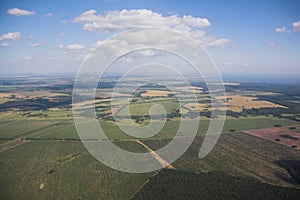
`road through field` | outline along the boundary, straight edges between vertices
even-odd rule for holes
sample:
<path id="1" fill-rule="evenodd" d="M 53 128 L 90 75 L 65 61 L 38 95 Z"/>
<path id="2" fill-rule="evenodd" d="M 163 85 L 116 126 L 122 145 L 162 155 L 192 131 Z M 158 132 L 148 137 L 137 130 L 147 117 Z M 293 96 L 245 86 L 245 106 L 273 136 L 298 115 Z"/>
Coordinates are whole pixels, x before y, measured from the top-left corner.
<path id="1" fill-rule="evenodd" d="M 16 140 L 10 140 L 7 142 L 2 144 L 2 147 L 0 147 L 0 153 L 1 153 L 8 150 L 15 148 L 23 144 L 30 142 L 30 140 L 21 140 L 16 142 Z M 10 145 L 11 144 L 13 145 Z"/>
<path id="2" fill-rule="evenodd" d="M 146 145 L 139 140 L 136 140 L 137 143 L 141 145 L 150 153 L 151 153 L 152 156 L 164 167 L 170 169 L 175 169 L 175 167 L 166 161 L 162 158 L 154 151 Z"/>

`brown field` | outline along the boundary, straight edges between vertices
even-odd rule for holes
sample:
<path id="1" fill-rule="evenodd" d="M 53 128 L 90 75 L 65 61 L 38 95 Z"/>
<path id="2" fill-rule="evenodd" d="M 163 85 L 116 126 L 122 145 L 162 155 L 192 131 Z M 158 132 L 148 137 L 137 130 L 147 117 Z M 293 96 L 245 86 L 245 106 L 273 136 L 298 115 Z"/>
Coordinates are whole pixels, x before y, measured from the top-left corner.
<path id="1" fill-rule="evenodd" d="M 183 106 L 183 107 L 189 110 L 195 111 L 198 110 L 202 110 L 200 111 L 207 110 L 211 110 L 210 104 L 206 103 L 188 103 Z"/>
<path id="2" fill-rule="evenodd" d="M 198 93 L 202 93 L 203 88 L 199 87 L 176 87 L 177 90 L 184 92 Z"/>
<path id="3" fill-rule="evenodd" d="M 261 138 L 275 142 L 280 144 L 300 150 L 300 133 L 296 132 L 293 130 L 289 129 L 290 127 L 294 127 L 298 128 L 295 130 L 299 130 L 300 129 L 300 125 L 295 125 L 297 126 L 290 126 L 271 128 L 260 129 L 254 130 L 244 131 L 245 133 Z"/>
<path id="4" fill-rule="evenodd" d="M 147 90 L 145 94 L 144 92 L 142 95 L 144 97 L 160 97 L 164 96 L 163 97 L 167 96 L 169 96 L 167 95 L 171 93 L 169 91 L 153 90 Z"/>

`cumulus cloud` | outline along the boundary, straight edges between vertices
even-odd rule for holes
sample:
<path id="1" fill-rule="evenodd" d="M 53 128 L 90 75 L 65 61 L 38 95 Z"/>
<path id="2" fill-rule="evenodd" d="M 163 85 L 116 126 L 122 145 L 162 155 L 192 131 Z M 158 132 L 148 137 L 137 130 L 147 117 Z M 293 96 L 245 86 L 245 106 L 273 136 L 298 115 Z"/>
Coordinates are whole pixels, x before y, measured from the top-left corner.
<path id="1" fill-rule="evenodd" d="M 296 21 L 298 22 L 293 22 L 292 24 L 294 32 L 295 31 L 300 31 L 300 21 Z"/>
<path id="2" fill-rule="evenodd" d="M 54 15 L 52 13 L 48 13 L 44 16 L 48 17 L 52 17 Z"/>
<path id="3" fill-rule="evenodd" d="M 208 43 L 208 46 L 214 46 L 214 47 L 218 46 L 222 46 L 230 41 L 229 39 L 225 38 L 220 39 L 216 39 L 212 38 L 210 43 Z"/>
<path id="4" fill-rule="evenodd" d="M 23 59 L 26 61 L 31 61 L 32 59 L 32 57 L 28 57 L 30 56 L 26 57 Z"/>
<path id="5" fill-rule="evenodd" d="M 190 15 L 186 15 L 182 17 L 175 15 L 164 16 L 161 14 L 146 9 L 128 10 L 117 11 L 110 11 L 103 15 L 98 15 L 95 10 L 89 10 L 82 13 L 72 21 L 78 23 L 83 23 L 83 29 L 90 31 L 98 31 L 108 33 L 127 30 L 135 28 L 148 27 L 156 27 L 170 29 L 180 32 L 191 37 L 201 44 L 205 46 L 220 46 L 225 44 L 229 42 L 229 39 L 217 39 L 211 36 L 206 35 L 206 32 L 201 29 L 211 26 L 211 22 L 206 18 L 194 17 Z M 152 37 L 156 41 L 162 37 L 166 36 L 162 36 L 154 37 L 148 36 L 145 40 L 150 41 Z"/>
<path id="6" fill-rule="evenodd" d="M 272 47 L 274 47 L 276 45 L 275 42 L 271 41 L 269 42 L 267 42 L 266 45 Z"/>
<path id="7" fill-rule="evenodd" d="M 17 8 L 11 8 L 13 9 L 8 9 L 7 12 L 8 14 L 18 16 L 27 16 L 34 15 L 35 13 L 34 11 L 30 11 Z"/>
<path id="8" fill-rule="evenodd" d="M 275 29 L 277 33 L 278 32 L 286 32 L 287 31 L 286 27 L 279 27 Z"/>
<path id="9" fill-rule="evenodd" d="M 71 44 L 67 46 L 64 48 L 67 50 L 81 50 L 85 49 L 85 46 L 80 44 Z"/>
<path id="10" fill-rule="evenodd" d="M 3 44 L 2 42 L 0 46 L 3 47 L 9 47 L 11 45 L 9 44 L 4 42 Z"/>
<path id="11" fill-rule="evenodd" d="M 231 62 L 225 62 L 222 64 L 227 65 L 231 65 Z"/>
<path id="12" fill-rule="evenodd" d="M 21 33 L 19 32 L 10 32 L 5 34 L 4 34 L 0 36 L 0 41 L 3 40 L 9 40 L 13 41 L 17 40 L 21 38 Z"/>
<path id="13" fill-rule="evenodd" d="M 34 48 L 37 47 L 41 46 L 41 43 L 37 42 L 35 43 L 30 44 L 30 47 Z"/>
<path id="14" fill-rule="evenodd" d="M 63 50 L 65 54 L 72 57 L 72 59 L 82 60 L 87 54 L 91 49 L 81 44 L 77 44 L 73 43 L 75 44 L 63 45 L 62 44 L 57 46 L 58 48 Z"/>
<path id="15" fill-rule="evenodd" d="M 296 32 L 300 31 L 300 20 L 298 21 L 296 21 L 292 23 L 292 29 L 288 30 L 284 25 L 284 27 L 280 27 L 275 29 L 277 33 L 278 32 Z"/>
<path id="16" fill-rule="evenodd" d="M 96 30 L 108 32 L 112 31 L 125 30 L 133 28 L 142 27 L 156 27 L 180 29 L 189 29 L 193 27 L 197 28 L 201 28 L 206 27 L 211 25 L 208 19 L 204 18 L 196 18 L 189 15 L 189 16 L 178 17 L 177 15 L 173 15 L 165 17 L 158 13 L 154 12 L 150 10 L 143 9 L 135 10 L 125 10 L 119 11 L 110 11 L 104 15 L 97 15 L 95 10 L 91 10 L 83 12 L 77 17 L 72 21 L 77 22 L 83 22 L 84 24 L 83 28 L 86 30 L 92 31 Z"/>

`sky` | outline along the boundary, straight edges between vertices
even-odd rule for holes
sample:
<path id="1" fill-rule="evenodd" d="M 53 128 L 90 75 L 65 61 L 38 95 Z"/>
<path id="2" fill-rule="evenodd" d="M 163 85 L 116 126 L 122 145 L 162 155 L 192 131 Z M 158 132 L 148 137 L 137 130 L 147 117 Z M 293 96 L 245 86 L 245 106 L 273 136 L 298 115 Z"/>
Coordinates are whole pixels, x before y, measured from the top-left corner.
<path id="1" fill-rule="evenodd" d="M 239 1 L 232 0 L 224 1 L 209 0 L 199 1 L 195 0 L 187 1 L 171 0 L 115 0 L 73 1 L 59 0 L 61 1 L 13 0 L 0 2 L 0 74 L 13 73 L 60 73 L 71 72 L 76 73 L 85 56 L 102 41 L 117 33 L 140 27 L 160 27 L 174 30 L 194 39 L 198 44 L 202 45 L 218 67 L 222 75 L 226 76 L 235 75 L 243 77 L 248 75 L 298 77 L 300 73 L 300 1 L 291 0 Z M 156 40 L 162 40 L 166 38 L 158 36 Z"/>

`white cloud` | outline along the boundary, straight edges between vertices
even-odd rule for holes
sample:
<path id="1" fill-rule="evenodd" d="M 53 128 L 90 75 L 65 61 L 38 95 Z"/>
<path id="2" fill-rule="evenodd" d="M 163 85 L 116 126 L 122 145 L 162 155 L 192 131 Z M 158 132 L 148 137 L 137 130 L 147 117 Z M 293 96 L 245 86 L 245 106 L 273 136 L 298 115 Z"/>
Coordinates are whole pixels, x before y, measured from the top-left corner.
<path id="1" fill-rule="evenodd" d="M 269 42 L 267 42 L 266 45 L 272 47 L 274 47 L 276 45 L 275 42 L 271 41 Z"/>
<path id="2" fill-rule="evenodd" d="M 0 37 L 0 41 L 3 40 L 9 40 L 13 41 L 17 40 L 21 38 L 21 33 L 19 32 L 11 32 L 4 34 L 1 36 Z"/>
<path id="3" fill-rule="evenodd" d="M 177 15 L 172 15 L 165 17 L 158 13 L 154 12 L 150 10 L 143 9 L 135 10 L 125 10 L 119 11 L 110 11 L 105 15 L 96 15 L 97 12 L 94 10 L 85 11 L 79 16 L 74 19 L 74 22 L 83 22 L 84 24 L 83 29 L 91 31 L 97 30 L 106 32 L 130 29 L 140 27 L 153 27 L 170 28 L 179 29 L 202 28 L 207 27 L 211 25 L 208 19 L 204 18 L 196 18 L 189 15 L 189 16 L 178 17 Z"/>
<path id="4" fill-rule="evenodd" d="M 32 59 L 32 57 L 28 57 L 30 56 L 26 57 L 23 59 L 26 61 L 31 61 Z"/>
<path id="5" fill-rule="evenodd" d="M 222 64 L 227 65 L 231 65 L 231 62 L 225 62 Z"/>
<path id="6" fill-rule="evenodd" d="M 48 13 L 44 16 L 48 17 L 52 17 L 54 15 L 52 13 Z"/>
<path id="7" fill-rule="evenodd" d="M 275 28 L 276 32 L 286 32 L 287 31 L 286 27 L 282 27 L 280 28 L 276 28 L 276 30 Z"/>
<path id="8" fill-rule="evenodd" d="M 64 32 L 60 32 L 59 34 L 62 38 L 65 34 Z"/>
<path id="9" fill-rule="evenodd" d="M 9 44 L 4 42 L 3 44 L 2 42 L 0 46 L 3 47 L 9 47 L 11 45 Z"/>
<path id="10" fill-rule="evenodd" d="M 296 21 L 298 22 L 293 22 L 292 24 L 294 32 L 295 31 L 300 31 L 300 21 Z"/>
<path id="11" fill-rule="evenodd" d="M 60 22 L 64 24 L 69 22 L 66 20 L 61 20 Z"/>
<path id="12" fill-rule="evenodd" d="M 280 27 L 275 29 L 277 33 L 278 32 L 296 32 L 300 31 L 300 19 L 299 21 L 293 22 L 292 25 L 293 28 L 290 30 L 288 30 L 285 26 L 280 28 Z"/>
<path id="13" fill-rule="evenodd" d="M 18 16 L 28 16 L 33 15 L 36 13 L 33 11 L 24 10 L 17 8 L 11 8 L 13 9 L 8 9 L 7 12 L 8 14 Z"/>
<path id="14" fill-rule="evenodd" d="M 199 43 L 205 46 L 221 46 L 229 42 L 229 39 L 224 38 L 222 39 L 217 39 L 211 36 L 206 35 L 206 32 L 200 29 L 207 27 L 211 25 L 210 21 L 206 18 L 193 17 L 191 15 L 180 17 L 177 15 L 162 16 L 164 15 L 145 9 L 140 9 L 136 10 L 132 10 L 110 11 L 103 15 L 97 15 L 97 12 L 94 10 L 85 11 L 73 20 L 72 22 L 83 23 L 83 29 L 90 31 L 98 31 L 106 33 L 125 30 L 142 27 L 156 27 L 170 29 L 181 32 L 182 33 L 193 38 Z M 155 42 L 162 37 L 166 36 L 159 36 L 158 38 L 153 36 L 148 36 L 144 39 L 148 41 L 154 39 Z M 168 38 L 166 39 L 172 42 L 172 39 Z"/>
<path id="15" fill-rule="evenodd" d="M 67 50 L 81 50 L 85 49 L 85 46 L 80 44 L 71 44 L 67 46 L 64 48 Z"/>
<path id="16" fill-rule="evenodd" d="M 65 54 L 72 57 L 72 59 L 74 59 L 82 61 L 82 60 L 86 55 L 89 50 L 90 52 L 90 49 L 85 47 L 84 45 L 80 44 L 74 44 L 64 45 L 60 44 L 62 45 L 58 45 L 58 48 L 64 50 L 64 54 Z"/>
<path id="17" fill-rule="evenodd" d="M 37 42 L 35 43 L 30 44 L 30 47 L 34 48 L 37 47 L 41 46 L 41 43 Z"/>
<path id="18" fill-rule="evenodd" d="M 230 40 L 226 38 L 218 39 L 213 38 L 210 40 L 212 40 L 209 44 L 208 42 L 208 46 L 214 46 L 212 47 L 222 46 L 229 42 Z"/>

